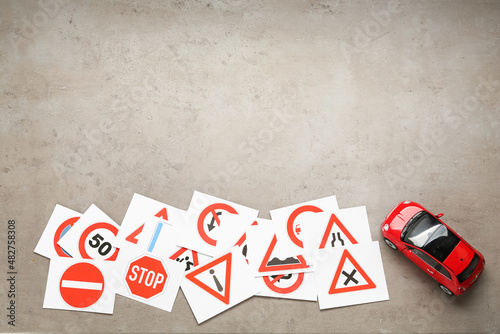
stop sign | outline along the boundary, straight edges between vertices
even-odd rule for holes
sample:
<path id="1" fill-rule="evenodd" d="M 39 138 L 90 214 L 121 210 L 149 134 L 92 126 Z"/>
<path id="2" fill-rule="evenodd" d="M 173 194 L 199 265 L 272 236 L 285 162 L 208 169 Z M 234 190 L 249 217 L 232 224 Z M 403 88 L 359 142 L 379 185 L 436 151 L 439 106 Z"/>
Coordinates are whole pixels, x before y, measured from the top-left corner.
<path id="1" fill-rule="evenodd" d="M 145 299 L 149 299 L 161 294 L 164 290 L 168 276 L 167 271 L 162 261 L 150 255 L 143 255 L 143 256 L 130 262 L 127 269 L 125 279 L 129 290 L 131 294 Z"/>

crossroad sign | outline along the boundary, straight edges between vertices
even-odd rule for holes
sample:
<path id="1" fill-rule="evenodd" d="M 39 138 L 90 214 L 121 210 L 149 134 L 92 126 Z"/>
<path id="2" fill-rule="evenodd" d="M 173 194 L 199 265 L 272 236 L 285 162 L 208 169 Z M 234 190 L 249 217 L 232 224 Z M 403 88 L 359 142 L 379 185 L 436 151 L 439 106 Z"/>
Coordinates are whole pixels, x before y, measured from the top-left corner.
<path id="1" fill-rule="evenodd" d="M 371 289 L 376 288 L 375 284 L 372 280 L 361 267 L 349 252 L 346 248 L 342 255 L 330 288 L 329 290 L 329 294 L 333 294 L 347 292 Z M 349 269 L 345 270 L 346 260 L 348 260 L 351 264 Z M 366 283 L 359 283 L 362 277 Z M 341 281 L 341 284 L 338 282 Z"/>

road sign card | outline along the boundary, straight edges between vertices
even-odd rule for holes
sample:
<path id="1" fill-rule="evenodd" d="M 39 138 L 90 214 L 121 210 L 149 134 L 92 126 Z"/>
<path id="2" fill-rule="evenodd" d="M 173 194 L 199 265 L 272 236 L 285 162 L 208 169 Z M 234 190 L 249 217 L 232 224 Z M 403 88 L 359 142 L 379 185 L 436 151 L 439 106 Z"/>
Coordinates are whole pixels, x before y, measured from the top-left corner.
<path id="1" fill-rule="evenodd" d="M 110 286 L 110 282 L 113 280 L 111 272 L 112 263 L 103 261 L 97 261 L 69 258 L 51 258 L 43 306 L 43 308 L 68 310 L 112 314 L 113 312 L 115 295 Z"/>
<path id="2" fill-rule="evenodd" d="M 118 249 L 112 246 L 115 237 L 119 230 L 119 226 L 101 210 L 96 206 L 93 203 L 66 234 L 59 240 L 58 244 L 74 258 L 78 258 L 114 261 L 118 253 Z"/>
<path id="3" fill-rule="evenodd" d="M 248 227 L 246 231 L 247 251 L 247 258 L 253 275 L 258 276 L 267 276 L 281 274 L 290 274 L 302 272 L 308 272 L 313 271 L 313 267 L 309 265 L 301 254 L 291 253 L 288 251 L 283 251 L 280 241 L 278 241 L 274 228 L 274 224 L 269 220 L 263 219 L 257 219 L 258 225 L 252 225 Z"/>
<path id="4" fill-rule="evenodd" d="M 187 211 L 187 224 L 178 242 L 178 246 L 188 248 L 210 256 L 216 255 L 218 251 L 216 247 L 217 241 L 223 225 L 227 221 L 231 214 L 245 216 L 250 220 L 256 218 L 258 214 L 257 210 L 238 204 L 212 196 L 195 191 L 192 198 L 190 205 Z"/>
<path id="5" fill-rule="evenodd" d="M 184 294 L 198 323 L 201 323 L 224 311 L 249 298 L 259 292 L 257 279 L 252 276 L 244 257 L 235 247 L 229 252 L 224 254 L 214 259 L 207 263 L 201 264 L 199 267 L 187 274 L 181 285 Z"/>
<path id="6" fill-rule="evenodd" d="M 135 193 L 133 196 L 121 225 L 120 230 L 114 241 L 114 246 L 118 247 L 131 246 L 137 243 L 140 236 L 145 219 L 150 217 L 154 217 L 169 221 L 171 224 L 182 223 L 184 216 L 181 212 L 186 212 L 176 208 L 139 194 Z"/>
<path id="7" fill-rule="evenodd" d="M 258 296 L 291 299 L 313 301 L 317 301 L 317 294 L 315 286 L 314 273 L 310 272 L 305 273 L 283 274 L 259 277 L 261 286 L 261 292 L 256 295 Z"/>
<path id="8" fill-rule="evenodd" d="M 165 255 L 162 256 L 154 255 L 149 252 L 140 251 L 135 247 L 128 253 L 129 257 L 125 258 L 120 255 L 115 263 L 115 272 L 122 278 L 115 288 L 115 292 L 123 296 L 169 312 L 171 311 L 174 303 L 182 280 L 184 276 L 185 265 L 177 261 L 171 260 Z"/>
<path id="9" fill-rule="evenodd" d="M 321 260 L 317 262 L 315 273 L 315 278 L 320 309 L 325 309 L 386 300 L 389 299 L 382 261 L 378 241 L 373 242 L 351 245 L 345 247 L 324 249 L 319 253 Z"/>
<path id="10" fill-rule="evenodd" d="M 57 244 L 57 243 L 76 222 L 81 217 L 81 213 L 75 211 L 57 204 L 54 209 L 44 230 L 35 248 L 34 252 L 39 254 L 48 258 L 59 257 L 71 257 L 68 253 Z"/>
<path id="11" fill-rule="evenodd" d="M 318 213 L 323 212 L 330 213 L 337 212 L 339 209 L 335 195 L 327 197 L 307 202 L 293 205 L 277 209 L 270 211 L 271 218 L 275 225 L 276 233 L 278 240 L 282 243 L 282 247 L 290 252 L 300 253 L 303 252 L 303 245 L 301 233 L 304 226 L 310 224 L 316 223 L 310 219 L 314 217 L 307 213 Z"/>
<path id="12" fill-rule="evenodd" d="M 341 247 L 353 244 L 368 242 L 372 241 L 366 209 L 364 206 L 341 209 L 335 213 L 317 213 L 313 214 L 314 223 L 310 224 L 305 224 L 302 228 L 301 234 L 306 255 L 311 255 L 315 250 L 328 248 Z"/>

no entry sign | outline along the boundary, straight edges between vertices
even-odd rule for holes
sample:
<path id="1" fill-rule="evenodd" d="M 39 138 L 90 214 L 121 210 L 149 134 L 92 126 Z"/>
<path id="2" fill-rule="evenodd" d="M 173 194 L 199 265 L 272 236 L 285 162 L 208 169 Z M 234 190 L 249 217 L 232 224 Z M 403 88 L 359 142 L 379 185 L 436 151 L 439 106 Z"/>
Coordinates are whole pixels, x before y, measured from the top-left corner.
<path id="1" fill-rule="evenodd" d="M 145 299 L 149 299 L 161 294 L 164 290 L 168 276 L 166 268 L 161 260 L 148 255 L 145 255 L 131 262 L 127 268 L 125 280 L 131 294 Z"/>
<path id="2" fill-rule="evenodd" d="M 59 286 L 61 296 L 68 305 L 78 308 L 85 308 L 90 306 L 97 302 L 103 294 L 104 288 L 104 277 L 100 270 L 95 266 L 89 263 L 81 262 L 70 266 L 62 275 Z"/>

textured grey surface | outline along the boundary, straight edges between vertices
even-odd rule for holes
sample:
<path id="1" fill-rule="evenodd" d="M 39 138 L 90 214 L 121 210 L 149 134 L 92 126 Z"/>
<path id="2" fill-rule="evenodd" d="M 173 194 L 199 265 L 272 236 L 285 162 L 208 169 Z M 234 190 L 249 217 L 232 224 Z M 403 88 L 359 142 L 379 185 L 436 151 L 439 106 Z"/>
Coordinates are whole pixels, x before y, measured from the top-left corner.
<path id="1" fill-rule="evenodd" d="M 499 190 L 500 2 L 496 1 L 303 1 L 107 1 L 103 2 L 43 1 L 0 1 L 0 169 L 1 243 L 6 244 L 8 219 L 17 220 L 17 326 L 7 326 L 5 314 L 8 304 L 6 279 L 2 279 L 0 304 L 2 311 L 1 331 L 62 332 L 499 332 L 499 226 L 498 222 Z M 445 212 L 444 220 L 486 255 L 486 271 L 475 287 L 459 298 L 444 297 L 433 280 L 406 259 L 381 244 L 390 301 L 321 311 L 316 303 L 255 297 L 198 326 L 181 292 L 170 314 L 117 295 L 114 316 L 42 309 L 49 260 L 32 253 L 56 202 L 82 212 L 93 202 L 120 223 L 134 191 L 186 210 L 194 189 L 257 208 L 265 219 L 271 209 L 335 194 L 341 207 L 366 205 L 373 239 L 380 240 L 379 224 L 394 205 L 405 199 L 417 200 L 432 212 Z M 8 272 L 6 247 L 0 249 L 3 276 Z"/>

